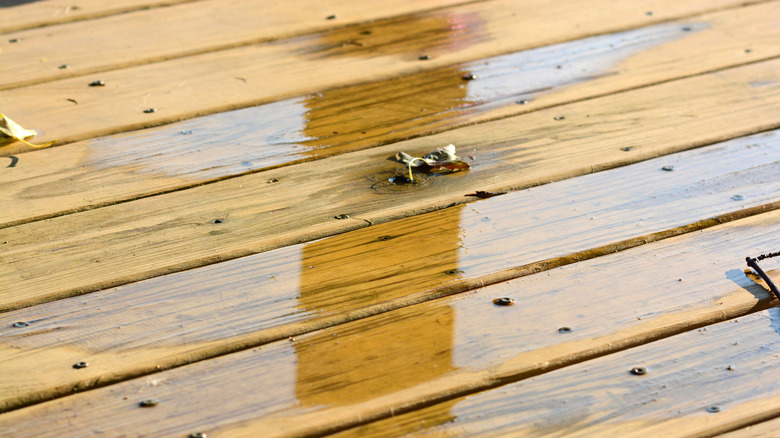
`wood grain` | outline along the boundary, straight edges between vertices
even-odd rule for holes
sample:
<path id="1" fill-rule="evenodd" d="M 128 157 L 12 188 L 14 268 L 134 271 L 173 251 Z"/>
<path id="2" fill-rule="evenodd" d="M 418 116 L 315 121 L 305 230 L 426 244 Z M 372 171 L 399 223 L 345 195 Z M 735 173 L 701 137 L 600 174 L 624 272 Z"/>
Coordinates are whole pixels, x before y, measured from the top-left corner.
<path id="1" fill-rule="evenodd" d="M 776 418 L 771 420 L 762 422 L 729 432 L 718 436 L 722 438 L 755 438 L 768 437 L 780 430 L 780 418 Z"/>
<path id="2" fill-rule="evenodd" d="M 0 33 L 16 32 L 25 29 L 94 18 L 136 10 L 171 5 L 188 2 L 194 0 L 113 0 L 109 2 L 102 0 L 80 0 L 76 6 L 72 0 L 47 0 L 43 1 L 1 0 L 0 5 L 2 12 L 0 16 Z"/>
<path id="3" fill-rule="evenodd" d="M 179 436 L 197 431 L 219 436 L 302 436 L 335 430 L 386 417 L 533 376 L 766 308 L 772 295 L 743 274 L 744 255 L 769 250 L 766 236 L 778 233 L 780 212 L 772 212 L 488 287 L 473 293 L 449 297 L 233 354 L 2 414 L 3 433 L 18 436 L 56 436 L 72 429 L 73 420 L 86 433 L 132 430 L 139 435 Z M 83 370 L 73 370 L 65 359 L 60 368 L 97 379 L 106 363 L 95 361 Z M 752 343 L 733 347 L 733 354 L 763 360 Z M 491 300 L 503 296 L 515 297 L 515 306 L 496 307 Z M 137 408 L 138 400 L 156 398 L 161 403 L 153 409 Z M 638 363 L 630 361 L 619 366 L 622 375 Z M 141 354 L 130 354 L 117 360 L 137 360 Z M 558 332 L 563 325 L 573 328 L 568 334 Z M 652 378 L 658 364 L 649 362 Z M 186 332 L 170 341 L 186 340 Z M 437 421 L 446 423 L 449 412 Z M 82 350 L 82 360 L 90 359 Z"/>
<path id="4" fill-rule="evenodd" d="M 780 411 L 778 380 L 780 309 L 772 309 L 675 336 L 661 341 L 573 366 L 511 385 L 447 402 L 446 421 L 442 422 L 442 408 L 435 406 L 335 435 L 339 437 L 408 436 L 444 437 L 459 436 L 568 436 L 575 437 L 608 436 L 644 437 L 648 436 L 693 437 L 711 436 L 777 416 Z M 773 436 L 777 433 L 777 420 L 747 428 L 726 436 Z M 628 371 L 635 367 L 645 367 L 647 374 L 637 377 Z"/>
<path id="5" fill-rule="evenodd" d="M 272 249 L 465 202 L 464 195 L 475 190 L 498 191 L 525 188 L 634 162 L 779 126 L 780 86 L 776 81 L 777 60 L 674 82 L 442 133 L 401 143 L 223 181 L 208 185 L 0 230 L 0 242 L 5 242 L 0 273 L 7 288 L 0 299 L 0 309 L 17 308 Z M 467 172 L 421 178 L 418 185 L 391 186 L 386 179 L 404 168 L 386 158 L 401 149 L 418 155 L 452 142 L 465 151 L 476 150 L 479 158 Z M 620 149 L 628 145 L 636 147 L 626 152 Z M 350 219 L 334 219 L 345 213 Z"/>
<path id="6" fill-rule="evenodd" d="M 488 199 L 466 206 L 460 206 L 362 229 L 325 239 L 96 293 L 11 312 L 0 316 L 0 336 L 4 353 L 0 361 L 6 384 L 0 387 L 0 404 L 8 408 L 117 380 L 183 364 L 405 306 L 579 260 L 587 259 L 696 229 L 687 225 L 716 217 L 727 220 L 735 211 L 770 204 L 780 208 L 780 166 L 766 158 L 780 156 L 780 132 L 750 137 Z M 101 366 L 94 371 L 75 373 L 65 365 L 85 360 Z M 11 326 L 21 320 L 31 325 L 25 331 Z M 663 165 L 677 166 L 671 173 L 660 170 Z M 746 198 L 738 202 L 730 197 L 743 192 Z"/>
<path id="7" fill-rule="evenodd" d="M 12 36 L 20 42 L 5 46 L 0 73 L 0 90 L 132 66 L 274 40 L 407 14 L 422 13 L 429 10 L 466 2 L 466 0 L 438 0 L 419 2 L 408 0 L 389 2 L 361 2 L 353 0 L 298 0 L 292 8 L 290 4 L 271 1 L 243 0 L 232 1 L 228 4 L 218 0 L 204 0 L 163 8 L 155 8 L 115 15 L 100 19 L 14 32 Z"/>
<path id="8" fill-rule="evenodd" d="M 767 42 L 780 39 L 780 28 L 761 18 L 772 15 L 778 6 L 775 2 L 698 17 L 692 21 L 679 21 L 616 34 L 585 39 L 397 78 L 382 82 L 358 85 L 227 113 L 222 113 L 143 131 L 76 143 L 20 156 L 14 167 L 0 170 L 0 203 L 11 206 L 0 213 L 0 223 L 5 226 L 51 217 L 174 190 L 230 176 L 348 152 L 494 118 L 504 117 L 574 100 L 579 100 L 715 69 L 744 61 L 743 56 L 765 56 L 780 48 Z M 466 84 L 461 78 L 467 72 L 475 72 L 479 78 Z M 745 55 L 743 47 L 752 47 L 751 53 Z M 529 102 L 518 106 L 518 98 Z"/>
<path id="9" fill-rule="evenodd" d="M 682 17 L 722 7 L 742 5 L 742 0 L 702 0 L 688 1 L 656 0 L 640 4 L 618 0 L 604 0 L 581 9 L 576 1 L 550 3 L 543 0 L 535 0 L 520 3 L 508 1 L 486 2 L 415 15 L 404 19 L 365 24 L 266 44 L 260 44 L 52 82 L 0 92 L 0 99 L 10 103 L 3 109 L 22 125 L 38 129 L 41 134 L 37 141 L 57 140 L 62 143 L 173 122 L 202 115 L 256 105 L 362 82 L 385 80 L 449 65 L 600 34 L 620 31 Z M 760 59 L 760 55 L 740 53 L 741 60 Z M 88 87 L 93 80 L 104 80 L 105 87 Z M 419 59 L 423 51 L 434 59 L 425 62 Z M 610 20 L 604 20 L 603 11 L 610 11 Z M 155 113 L 143 113 L 152 107 Z M 652 7 L 653 15 L 645 14 Z"/>

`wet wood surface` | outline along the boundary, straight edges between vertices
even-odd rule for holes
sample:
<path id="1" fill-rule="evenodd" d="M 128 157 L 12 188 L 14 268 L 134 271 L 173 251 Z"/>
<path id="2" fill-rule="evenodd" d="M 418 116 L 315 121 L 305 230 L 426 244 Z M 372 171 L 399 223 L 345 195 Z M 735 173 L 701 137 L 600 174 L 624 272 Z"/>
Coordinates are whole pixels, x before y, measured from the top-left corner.
<path id="1" fill-rule="evenodd" d="M 407 0 L 389 2 L 378 8 L 376 2 L 355 2 L 350 0 L 330 1 L 300 0 L 293 9 L 288 4 L 272 1 L 240 0 L 227 3 L 217 0 L 203 0 L 166 8 L 143 9 L 132 13 L 120 14 L 96 21 L 81 21 L 55 27 L 38 28 L 12 33 L 18 42 L 5 48 L 0 74 L 0 90 L 132 66 L 274 40 L 412 13 L 423 13 L 428 10 L 465 2 L 466 0 L 437 0 L 422 2 Z M 191 80 L 179 75 L 176 80 Z M 94 38 L 105 34 L 107 38 Z"/>
<path id="2" fill-rule="evenodd" d="M 780 207 L 780 166 L 766 157 L 780 157 L 780 133 L 774 132 L 741 139 L 577 178 L 371 227 L 311 243 L 281 249 L 204 268 L 0 315 L 0 338 L 4 339 L 0 364 L 7 377 L 0 387 L 0 404 L 8 408 L 116 380 L 211 357 L 425 301 L 636 246 Z M 67 366 L 85 360 L 95 365 L 87 372 L 75 373 Z M 11 325 L 21 320 L 31 325 L 23 331 Z M 674 172 L 662 171 L 662 166 L 676 166 Z M 30 370 L 25 364 L 30 361 L 41 364 Z"/>
<path id="3" fill-rule="evenodd" d="M 256 348 L 7 413 L 7 432 L 19 436 L 55 436 L 68 428 L 75 414 L 84 431 L 131 429 L 140 435 L 175 436 L 200 431 L 216 436 L 304 436 L 397 414 L 447 399 L 527 378 L 590 359 L 715 323 L 769 307 L 771 294 L 743 274 L 743 255 L 768 250 L 764 237 L 779 232 L 780 212 L 771 212 L 480 289 L 472 293 L 448 297 Z M 629 383 L 637 380 L 627 372 L 634 366 L 648 366 L 648 378 L 659 372 L 654 362 L 620 361 L 616 367 Z M 773 350 L 758 353 L 751 342 L 733 348 L 733 353 L 759 362 L 776 354 Z M 739 398 L 745 403 L 765 398 L 764 391 L 744 391 Z M 516 299 L 514 306 L 495 306 L 491 300 L 506 296 Z M 139 408 L 139 400 L 158 399 L 159 405 L 153 409 Z M 434 427 L 453 418 L 446 414 L 436 422 L 416 423 L 418 427 Z M 632 281 L 615 282 L 630 271 Z M 93 362 L 88 368 L 69 372 L 92 373 Z M 753 382 L 753 373 L 736 374 Z M 198 388 L 197 396 L 184 388 Z M 746 362 L 734 362 L 739 371 Z M 713 368 L 730 365 L 720 361 Z"/>
<path id="4" fill-rule="evenodd" d="M 555 371 L 517 383 L 463 398 L 342 433 L 337 437 L 412 436 L 439 437 L 464 436 L 570 436 L 575 437 L 608 436 L 644 437 L 650 435 L 677 437 L 712 436 L 774 418 L 780 413 L 780 389 L 771 383 L 780 378 L 780 313 L 776 307 L 756 313 L 692 331 L 640 347 Z M 769 437 L 777 434 L 776 419 L 723 437 Z M 638 366 L 647 371 L 642 376 L 630 373 Z"/>
<path id="5" fill-rule="evenodd" d="M 58 140 L 63 143 L 129 130 L 155 126 L 201 115 L 250 106 L 362 82 L 386 80 L 402 75 L 555 43 L 652 24 L 721 7 L 738 5 L 744 1 L 724 0 L 717 2 L 701 0 L 683 2 L 664 0 L 641 4 L 610 0 L 586 8 L 572 7 L 571 3 L 536 0 L 532 2 L 485 2 L 409 17 L 405 20 L 373 23 L 273 42 L 208 53 L 162 62 L 2 91 L 0 99 L 11 103 L 5 111 L 12 114 L 24 125 L 41 128 L 39 141 Z M 763 58 L 759 52 L 746 54 L 742 48 L 737 54 L 742 62 Z M 615 20 L 605 21 L 601 10 L 609 10 Z M 104 81 L 105 87 L 88 87 L 95 80 Z M 433 59 L 422 62 L 418 57 L 428 54 Z M 773 46 L 769 41 L 761 46 Z"/>
<path id="6" fill-rule="evenodd" d="M 60 140 L 53 148 L 37 149 L 0 137 L 0 332 L 0 436 L 348 436 L 652 436 L 771 436 L 777 424 L 777 300 L 745 265 L 745 257 L 777 252 L 780 215 L 779 1 L 595 1 L 584 7 L 577 1 L 437 0 L 430 2 L 290 2 L 192 0 L 93 2 L 0 0 L 0 99 L 3 114 L 40 133 L 30 141 Z M 388 158 L 401 151 L 419 156 L 452 142 L 471 169 L 451 174 L 415 174 L 416 184 L 393 184 L 409 170 Z M 770 279 L 780 275 L 776 258 L 761 259 Z"/>
<path id="7" fill-rule="evenodd" d="M 223 181 L 186 190 L 1 229 L 0 240 L 5 242 L 0 270 L 8 287 L 0 296 L 0 309 L 16 308 L 234 258 L 466 202 L 465 195 L 476 190 L 497 191 L 524 188 L 597 171 L 738 136 L 777 127 L 780 104 L 780 83 L 775 82 L 779 61 L 770 61 L 550 109 L 367 150 Z M 419 184 L 402 186 L 383 196 L 377 187 L 404 167 L 386 159 L 401 149 L 419 155 L 451 142 L 478 155 L 469 171 L 424 179 Z M 726 102 L 729 112 L 721 111 Z M 636 146 L 627 152 L 621 149 Z"/>
<path id="8" fill-rule="evenodd" d="M 140 132 L 80 142 L 21 156 L 14 168 L 0 173 L 0 183 L 4 188 L 0 201 L 10 207 L 0 214 L 0 224 L 6 225 L 64 214 L 192 186 L 217 179 L 371 147 L 383 143 L 468 124 L 522 113 L 548 106 L 655 83 L 744 62 L 779 50 L 774 43 L 765 48 L 766 42 L 779 40 L 778 27 L 754 25 L 758 17 L 773 14 L 778 4 L 772 3 L 748 7 L 739 15 L 724 11 L 687 21 L 661 24 L 616 35 L 602 36 L 425 72 L 382 82 L 359 85 L 232 112 L 223 113 Z M 713 46 L 693 62 L 689 59 L 699 46 Z M 461 79 L 466 72 L 476 72 L 478 81 L 466 82 Z M 52 187 L 66 185 L 67 191 Z M 746 55 L 743 47 L 754 48 Z M 407 110 L 419 107 L 419 112 Z"/>

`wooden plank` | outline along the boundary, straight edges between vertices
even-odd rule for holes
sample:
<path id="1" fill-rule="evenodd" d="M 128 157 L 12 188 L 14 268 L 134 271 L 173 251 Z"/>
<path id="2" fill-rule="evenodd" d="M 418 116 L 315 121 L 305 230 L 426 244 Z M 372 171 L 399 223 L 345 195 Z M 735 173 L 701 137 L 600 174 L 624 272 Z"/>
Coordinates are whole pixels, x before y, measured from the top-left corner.
<path id="1" fill-rule="evenodd" d="M 65 25 L 13 32 L 9 37 L 19 41 L 14 44 L 4 45 L 3 63 L 0 67 L 0 90 L 120 68 L 274 40 L 407 14 L 423 13 L 432 9 L 464 3 L 469 0 L 435 0 L 421 3 L 408 0 L 389 2 L 361 2 L 353 0 L 296 0 L 294 5 L 272 1 L 242 0 L 231 1 L 229 5 L 220 0 L 207 0 L 187 3 L 166 8 L 157 8 L 116 15 L 98 20 L 82 21 Z M 334 19 L 326 18 L 335 15 Z"/>
<path id="2" fill-rule="evenodd" d="M 171 5 L 193 1 L 194 0 L 113 0 L 109 2 L 102 0 L 80 0 L 76 6 L 72 0 L 55 0 L 35 1 L 13 0 L 0 0 L 0 7 L 2 11 L 0 18 L 0 34 L 24 29 L 99 17 L 141 9 Z"/>
<path id="3" fill-rule="evenodd" d="M 780 207 L 780 166 L 766 158 L 780 156 L 780 132 L 755 136 L 480 201 L 469 207 L 461 206 L 359 230 L 318 241 L 125 286 L 111 290 L 11 312 L 0 317 L 1 350 L 0 365 L 7 379 L 0 389 L 0 406 L 17 406 L 101 384 L 170 367 L 379 313 L 427 300 L 649 242 L 697 228 L 688 224 L 704 220 L 702 227 L 716 222 L 705 219 L 739 217 L 733 210 L 750 209 L 769 203 Z M 61 364 L 86 360 L 98 367 L 94 373 L 74 372 Z M 21 320 L 31 325 L 25 331 L 11 326 Z M 671 173 L 659 170 L 670 163 L 679 169 Z M 740 203 L 729 199 L 736 193 L 746 194 Z M 116 360 L 132 356 L 133 360 Z"/>
<path id="4" fill-rule="evenodd" d="M 466 202 L 465 194 L 478 190 L 497 191 L 529 187 L 618 166 L 779 126 L 780 84 L 775 79 L 779 61 L 772 61 L 674 82 L 461 129 L 396 144 L 228 180 L 204 186 L 0 230 L 0 242 L 4 242 L 0 272 L 7 288 L 0 299 L 0 309 L 17 308 L 255 253 Z M 463 150 L 478 150 L 472 170 L 451 175 L 421 177 L 418 185 L 394 186 L 385 181 L 395 172 L 404 173 L 403 167 L 386 159 L 400 149 L 419 155 L 446 143 L 455 143 Z M 627 152 L 620 150 L 628 145 L 637 146 Z M 343 214 L 351 215 L 349 219 L 337 220 Z"/>
<path id="5" fill-rule="evenodd" d="M 232 112 L 218 114 L 145 131 L 76 143 L 20 156 L 13 168 L 0 172 L 0 203 L 11 206 L 0 212 L 0 224 L 7 226 L 175 190 L 236 174 L 335 155 L 424 134 L 574 100 L 578 100 L 720 68 L 741 60 L 732 54 L 744 55 L 744 47 L 752 47 L 762 38 L 774 41 L 780 39 L 780 27 L 767 25 L 776 5 L 771 3 L 699 17 L 694 22 L 678 21 L 607 36 L 595 37 L 408 76 L 383 82 L 358 85 Z M 463 87 L 462 75 L 473 70 L 479 78 Z M 756 47 L 748 56 L 767 54 L 767 49 Z M 597 75 L 608 64 L 613 66 L 612 74 Z M 691 63 L 691 53 L 702 53 L 702 57 Z M 527 105 L 517 105 L 519 96 L 529 101 Z M 424 108 L 425 112 L 408 111 L 409 108 Z M 565 58 L 565 70 L 557 68 Z"/>
<path id="6" fill-rule="evenodd" d="M 654 343 L 573 366 L 514 384 L 447 402 L 446 407 L 436 406 L 334 435 L 340 437 L 416 436 L 437 437 L 466 436 L 614 436 L 637 437 L 655 436 L 684 437 L 708 437 L 780 415 L 778 353 L 780 349 L 780 309 L 774 308 L 758 313 L 679 335 Z M 727 434 L 726 437 L 776 437 L 778 421 L 774 420 Z M 648 372 L 640 377 L 628 372 L 635 367 L 644 367 Z"/>
<path id="7" fill-rule="evenodd" d="M 520 3 L 508 1 L 488 2 L 437 11 L 408 18 L 337 29 L 330 32 L 211 53 L 20 88 L 0 92 L 0 98 L 9 103 L 3 110 L 22 124 L 42 131 L 38 141 L 58 140 L 63 143 L 173 122 L 206 114 L 246 107 L 366 81 L 378 81 L 449 65 L 598 34 L 619 31 L 690 15 L 714 8 L 712 0 L 686 1 L 659 0 L 641 3 L 607 0 L 581 9 L 576 1 L 551 3 L 541 0 Z M 759 54 L 739 52 L 742 62 L 764 58 Z M 722 6 L 742 4 L 741 0 L 719 0 L 716 4 Z M 104 80 L 105 87 L 88 87 L 93 80 Z M 419 60 L 422 51 L 434 58 L 428 61 Z M 612 19 L 604 21 L 603 10 L 610 10 Z M 658 6 L 653 15 L 646 15 L 647 8 Z M 769 41 L 761 47 L 775 47 Z M 144 113 L 152 107 L 155 113 Z"/>
<path id="8" fill-rule="evenodd" d="M 780 430 L 780 418 L 774 418 L 776 419 L 755 424 L 724 434 L 718 436 L 722 438 L 759 438 L 772 436 L 778 430 Z"/>
<path id="9" fill-rule="evenodd" d="M 6 413 L 0 431 L 15 436 L 56 436 L 76 428 L 110 434 L 118 430 L 159 437 L 178 436 L 200 431 L 216 436 L 294 436 L 317 434 L 381 418 L 536 375 L 768 307 L 771 295 L 743 274 L 744 255 L 770 250 L 765 237 L 780 232 L 780 212 L 775 211 L 726 224 L 488 287 L 470 294 L 452 296 L 237 353 Z M 70 361 L 62 360 L 60 368 L 99 378 L 102 361 L 80 370 L 72 370 Z M 502 295 L 516 298 L 515 306 L 495 306 L 491 300 Z M 151 398 L 161 401 L 154 409 L 138 408 L 138 401 Z M 161 350 L 187 339 L 186 332 L 171 337 Z M 750 343 L 734 348 L 736 354 L 749 354 L 755 347 Z M 136 361 L 141 355 L 130 353 L 115 360 Z M 632 281 L 614 281 L 630 272 Z M 568 334 L 558 332 L 563 325 L 573 328 Z M 298 306 L 308 306 L 308 297 L 301 297 Z M 230 326 L 232 320 L 209 321 Z"/>

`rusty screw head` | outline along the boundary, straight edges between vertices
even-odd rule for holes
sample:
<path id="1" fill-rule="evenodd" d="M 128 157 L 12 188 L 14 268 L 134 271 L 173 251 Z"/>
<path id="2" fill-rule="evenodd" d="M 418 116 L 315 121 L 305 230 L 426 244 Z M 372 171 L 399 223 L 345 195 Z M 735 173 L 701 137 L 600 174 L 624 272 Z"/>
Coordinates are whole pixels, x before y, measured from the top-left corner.
<path id="1" fill-rule="evenodd" d="M 153 407 L 158 405 L 159 401 L 156 399 L 146 399 L 139 402 L 139 406 L 142 407 Z"/>
<path id="2" fill-rule="evenodd" d="M 514 304 L 514 299 L 510 297 L 501 297 L 493 300 L 493 304 L 500 306 L 510 306 Z"/>

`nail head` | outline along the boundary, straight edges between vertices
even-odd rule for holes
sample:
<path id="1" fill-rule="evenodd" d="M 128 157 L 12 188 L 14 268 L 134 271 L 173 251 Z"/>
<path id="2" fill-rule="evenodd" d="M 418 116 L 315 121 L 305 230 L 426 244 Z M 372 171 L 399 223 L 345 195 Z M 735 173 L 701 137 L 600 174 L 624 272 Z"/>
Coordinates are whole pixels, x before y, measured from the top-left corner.
<path id="1" fill-rule="evenodd" d="M 26 327 L 29 325 L 28 323 L 23 321 L 19 321 L 19 322 L 14 323 L 13 322 L 12 327 L 17 328 L 21 328 Z"/>
<path id="2" fill-rule="evenodd" d="M 88 367 L 88 363 L 83 361 L 82 361 L 74 364 L 73 367 L 75 369 L 82 369 Z"/>
<path id="3" fill-rule="evenodd" d="M 158 405 L 159 401 L 155 399 L 146 399 L 139 402 L 139 406 L 142 407 L 153 407 Z"/>
<path id="4" fill-rule="evenodd" d="M 501 297 L 493 300 L 494 305 L 505 306 L 510 306 L 514 304 L 514 299 L 510 297 Z"/>
<path id="5" fill-rule="evenodd" d="M 647 373 L 647 372 L 646 368 L 642 367 L 635 367 L 630 370 L 631 374 L 638 375 L 643 375 Z"/>

